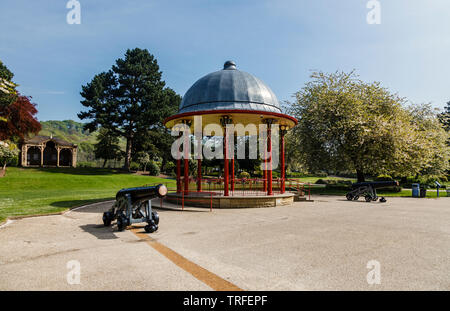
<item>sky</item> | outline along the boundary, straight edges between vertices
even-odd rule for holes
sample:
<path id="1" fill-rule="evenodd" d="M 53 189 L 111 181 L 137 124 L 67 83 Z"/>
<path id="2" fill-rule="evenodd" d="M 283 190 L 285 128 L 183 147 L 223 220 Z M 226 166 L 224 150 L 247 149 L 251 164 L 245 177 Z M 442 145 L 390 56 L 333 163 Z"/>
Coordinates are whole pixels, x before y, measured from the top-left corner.
<path id="1" fill-rule="evenodd" d="M 166 85 L 182 95 L 198 79 L 211 72 L 222 69 L 225 60 L 235 60 L 238 69 L 251 73 L 270 86 L 280 101 L 288 100 L 309 81 L 312 71 L 333 72 L 337 70 L 349 71 L 354 70 L 365 82 L 380 81 L 383 86 L 414 103 L 430 103 L 441 110 L 450 97 L 450 0 L 379 0 L 381 11 L 380 24 L 367 24 L 367 16 L 371 9 L 367 8 L 368 0 L 240 0 L 185 0 L 181 1 L 163 0 L 78 0 L 81 6 L 81 24 L 68 24 L 66 18 L 70 10 L 66 8 L 67 0 L 0 0 L 0 59 L 15 75 L 13 81 L 19 84 L 18 90 L 24 95 L 32 96 L 33 102 L 37 104 L 39 120 L 78 120 L 77 113 L 82 109 L 80 92 L 82 86 L 89 82 L 95 74 L 109 70 L 116 60 L 123 57 L 126 50 L 137 47 L 146 49 L 157 58 Z"/>

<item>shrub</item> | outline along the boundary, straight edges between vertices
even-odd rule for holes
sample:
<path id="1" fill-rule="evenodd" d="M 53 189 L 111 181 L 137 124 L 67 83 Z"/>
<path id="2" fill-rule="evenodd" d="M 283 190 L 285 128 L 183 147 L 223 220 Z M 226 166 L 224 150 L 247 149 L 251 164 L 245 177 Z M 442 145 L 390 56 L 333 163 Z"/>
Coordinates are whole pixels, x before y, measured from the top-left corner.
<path id="1" fill-rule="evenodd" d="M 311 177 L 328 177 L 328 175 L 324 172 L 319 172 L 312 174 L 305 173 L 301 172 L 293 172 L 287 171 L 286 173 L 286 177 L 289 178 L 294 178 Z"/>
<path id="2" fill-rule="evenodd" d="M 350 186 L 346 184 L 337 183 L 335 182 L 336 183 L 331 183 L 326 185 L 326 189 L 337 190 L 349 190 L 350 188 Z"/>
<path id="3" fill-rule="evenodd" d="M 352 184 L 352 181 L 350 180 L 337 180 L 338 185 L 339 184 L 350 185 Z"/>
<path id="4" fill-rule="evenodd" d="M 321 177 L 328 177 L 328 174 L 325 172 L 318 172 L 316 173 L 311 176 L 306 176 L 309 177 L 316 177 L 314 176 Z"/>
<path id="5" fill-rule="evenodd" d="M 140 164 L 136 162 L 131 162 L 130 165 L 130 170 L 134 171 L 138 171 L 140 167 Z"/>
<path id="6" fill-rule="evenodd" d="M 154 176 L 158 176 L 160 173 L 160 169 L 158 165 L 153 161 L 150 161 L 147 166 L 148 172 L 149 170 L 149 175 Z"/>
<path id="7" fill-rule="evenodd" d="M 250 174 L 248 172 L 244 171 L 239 174 L 239 178 L 243 178 L 247 179 L 250 178 Z"/>
<path id="8" fill-rule="evenodd" d="M 263 172 L 260 170 L 256 170 L 253 172 L 253 176 L 256 177 L 261 177 L 263 176 Z"/>
<path id="9" fill-rule="evenodd" d="M 391 181 L 394 179 L 389 175 L 380 175 L 376 177 L 375 180 L 376 181 Z"/>
<path id="10" fill-rule="evenodd" d="M 208 174 L 210 176 L 217 177 L 221 174 L 220 173 L 219 171 L 213 171 Z"/>
<path id="11" fill-rule="evenodd" d="M 165 164 L 164 171 L 165 173 L 170 175 L 171 174 L 176 174 L 175 169 L 176 169 L 176 165 L 172 162 L 168 162 Z"/>
<path id="12" fill-rule="evenodd" d="M 93 162 L 83 161 L 81 162 L 77 162 L 77 167 L 82 168 L 92 168 L 96 167 L 95 163 Z"/>
<path id="13" fill-rule="evenodd" d="M 290 178 L 298 178 L 303 177 L 303 174 L 302 173 L 296 172 L 287 171 L 286 174 L 287 177 Z"/>

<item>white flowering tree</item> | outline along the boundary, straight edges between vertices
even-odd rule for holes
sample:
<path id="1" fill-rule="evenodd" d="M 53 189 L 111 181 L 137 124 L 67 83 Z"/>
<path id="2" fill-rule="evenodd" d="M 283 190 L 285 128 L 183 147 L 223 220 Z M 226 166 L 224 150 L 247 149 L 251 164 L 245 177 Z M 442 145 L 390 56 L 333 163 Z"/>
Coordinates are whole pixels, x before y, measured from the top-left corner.
<path id="1" fill-rule="evenodd" d="M 4 172 L 5 168 L 6 170 L 6 165 L 9 163 L 18 155 L 19 151 L 16 145 L 11 143 L 5 143 L 7 142 L 0 141 L 0 166 Z"/>

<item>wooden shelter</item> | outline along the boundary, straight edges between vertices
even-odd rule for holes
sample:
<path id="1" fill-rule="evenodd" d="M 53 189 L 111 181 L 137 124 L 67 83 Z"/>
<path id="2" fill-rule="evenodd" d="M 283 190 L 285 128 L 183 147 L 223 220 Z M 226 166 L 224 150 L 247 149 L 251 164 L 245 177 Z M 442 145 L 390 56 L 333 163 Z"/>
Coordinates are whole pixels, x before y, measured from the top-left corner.
<path id="1" fill-rule="evenodd" d="M 35 136 L 26 140 L 21 147 L 21 165 L 24 167 L 76 167 L 77 159 L 77 145 L 71 143 L 59 138 L 51 136 Z"/>

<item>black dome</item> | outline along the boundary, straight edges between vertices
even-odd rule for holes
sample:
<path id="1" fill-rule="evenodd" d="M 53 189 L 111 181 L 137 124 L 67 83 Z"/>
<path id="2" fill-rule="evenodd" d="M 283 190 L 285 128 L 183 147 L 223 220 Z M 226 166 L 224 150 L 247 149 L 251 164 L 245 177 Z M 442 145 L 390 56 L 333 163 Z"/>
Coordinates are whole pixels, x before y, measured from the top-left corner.
<path id="1" fill-rule="evenodd" d="M 179 113 L 202 111 L 221 110 L 244 110 L 263 111 L 281 113 L 280 105 L 278 100 L 270 88 L 261 80 L 250 74 L 236 69 L 236 64 L 232 61 L 227 61 L 224 65 L 224 69 L 209 74 L 196 81 L 186 93 L 183 98 L 179 108 Z"/>

